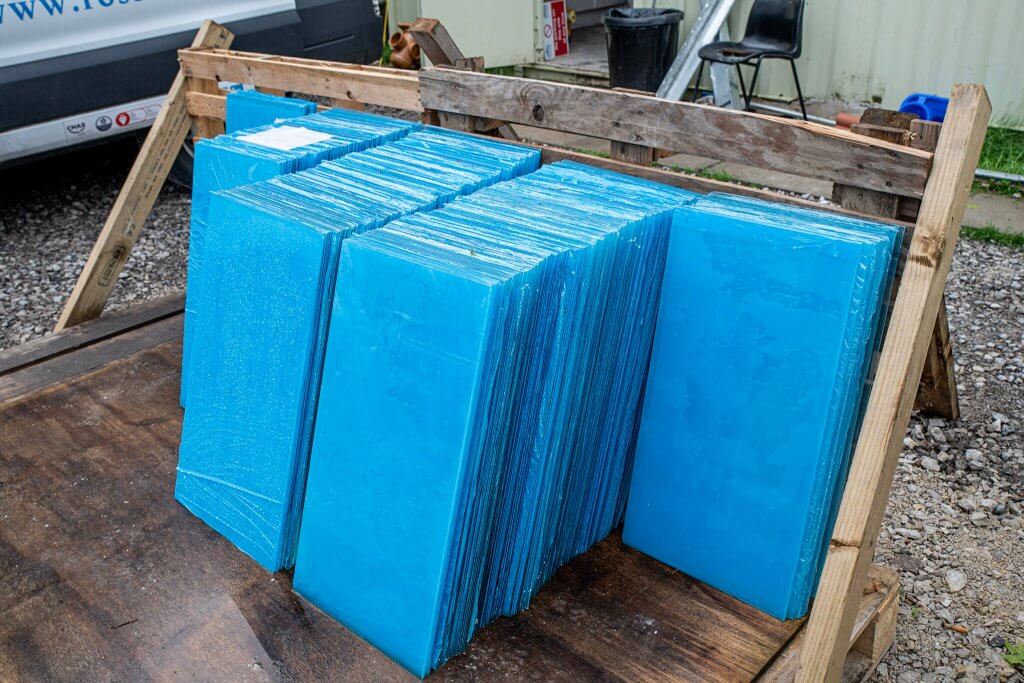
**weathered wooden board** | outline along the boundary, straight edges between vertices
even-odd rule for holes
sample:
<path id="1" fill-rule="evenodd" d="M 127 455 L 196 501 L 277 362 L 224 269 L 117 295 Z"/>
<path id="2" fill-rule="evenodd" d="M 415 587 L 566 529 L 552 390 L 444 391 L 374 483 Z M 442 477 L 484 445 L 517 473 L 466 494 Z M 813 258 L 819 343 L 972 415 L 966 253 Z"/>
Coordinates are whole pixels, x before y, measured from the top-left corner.
<path id="1" fill-rule="evenodd" d="M 174 470 L 181 423 L 178 393 L 180 326 L 169 341 L 154 342 L 167 326 L 180 323 L 181 314 L 150 311 L 156 322 L 138 327 L 140 312 L 117 313 L 93 342 L 36 360 L 27 369 L 53 365 L 45 387 L 26 386 L 0 403 L 0 615 L 0 679 L 92 680 L 179 679 L 221 680 L 260 679 L 412 681 L 410 676 L 379 652 L 291 592 L 288 574 L 265 572 L 173 500 Z M 438 680 L 748 680 L 757 675 L 798 632 L 801 621 L 779 621 L 628 548 L 614 535 L 560 570 L 527 612 L 497 621 L 480 632 L 466 651 L 432 676 Z M 869 622 L 881 601 L 875 594 L 864 595 L 862 621 Z M 113 337 L 105 333 L 119 324 L 127 330 Z M 0 380 L 26 370 L 20 365 Z"/>
<path id="2" fill-rule="evenodd" d="M 166 99 L 143 144 L 58 321 L 57 331 L 99 316 L 144 225 L 189 129 L 191 120 L 186 110 L 185 97 L 188 82 L 180 71 L 172 83 Z M 234 36 L 224 28 L 207 20 L 197 34 L 193 46 L 229 46 Z"/>
<path id="3" fill-rule="evenodd" d="M 327 97 L 340 102 L 350 101 L 422 112 L 418 91 L 419 80 L 416 73 L 392 68 L 344 64 L 336 62 L 276 56 L 227 50 L 188 48 L 178 52 L 182 73 L 191 78 L 233 81 L 290 92 Z"/>
<path id="4" fill-rule="evenodd" d="M 437 68 L 420 71 L 420 99 L 426 108 L 531 125 L 776 170 L 855 185 L 908 196 L 920 196 L 924 190 L 931 164 L 932 154 L 816 124 L 681 102 L 672 102 L 648 96 L 510 77 Z"/>
<path id="5" fill-rule="evenodd" d="M 894 306 L 839 512 L 818 593 L 807 628 L 798 681 L 838 680 L 846 654 L 845 639 L 855 621 L 858 587 L 862 586 L 872 559 L 893 476 L 931 340 L 940 302 L 992 108 L 982 85 L 955 85 L 935 157 L 935 168 L 929 180 Z"/>

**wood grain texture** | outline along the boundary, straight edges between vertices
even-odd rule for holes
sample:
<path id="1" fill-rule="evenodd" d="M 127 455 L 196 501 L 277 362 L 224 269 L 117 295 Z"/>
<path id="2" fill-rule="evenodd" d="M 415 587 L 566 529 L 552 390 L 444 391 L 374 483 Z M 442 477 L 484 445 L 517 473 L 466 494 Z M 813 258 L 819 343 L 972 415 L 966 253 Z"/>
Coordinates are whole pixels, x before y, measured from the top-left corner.
<path id="1" fill-rule="evenodd" d="M 172 83 L 166 99 L 146 138 L 56 325 L 56 332 L 96 317 L 101 313 L 124 265 L 144 225 L 189 130 L 190 119 L 185 106 L 186 78 L 180 71 Z M 196 35 L 193 46 L 229 46 L 234 36 L 226 29 L 207 19 Z"/>
<path id="2" fill-rule="evenodd" d="M 211 138 L 224 133 L 226 117 L 209 117 L 203 116 L 197 117 L 193 116 L 193 124 L 192 128 L 194 137 L 201 138 Z M 186 97 L 186 110 L 187 108 L 187 93 L 195 93 L 213 96 L 221 95 L 222 93 L 216 80 L 190 77 L 187 79 L 188 87 Z"/>
<path id="3" fill-rule="evenodd" d="M 53 333 L 0 352 L 0 376 L 43 361 L 52 361 L 58 356 L 123 333 L 141 326 L 181 312 L 184 306 L 184 293 L 177 293 L 158 298 L 129 308 L 120 312 L 104 315 L 58 333 Z"/>
<path id="4" fill-rule="evenodd" d="M 288 576 L 265 572 L 172 499 L 181 416 L 178 405 L 179 339 L 138 350 L 127 344 L 122 358 L 109 351 L 116 338 L 89 347 L 107 349 L 106 363 L 94 372 L 13 398 L 0 409 L 0 487 L 6 519 L 0 530 L 0 677 L 90 680 L 156 678 L 235 680 L 248 676 L 306 680 L 413 680 L 379 652 L 290 592 Z M 454 659 L 434 676 L 441 680 L 750 680 L 794 634 L 800 622 L 781 622 L 626 547 L 615 534 L 559 571 L 526 613 L 496 621 L 478 634 L 468 651 Z M 122 341 L 162 325 L 162 321 L 125 334 Z M 67 364 L 82 350 L 55 359 Z"/>
<path id="5" fill-rule="evenodd" d="M 610 146 L 610 157 L 615 160 L 647 166 L 651 165 L 655 159 L 656 150 L 652 148 L 634 144 L 617 141 L 611 141 Z"/>
<path id="6" fill-rule="evenodd" d="M 959 404 L 954 372 L 954 365 L 944 298 L 943 298 L 933 333 L 933 340 L 928 352 L 916 400 L 915 408 L 929 415 L 936 415 L 954 420 L 960 418 Z M 833 192 L 833 200 L 843 207 L 888 219 L 902 218 L 912 213 L 916 218 L 921 200 L 836 183 Z M 920 120 L 908 114 L 875 108 L 865 112 L 865 118 L 879 123 L 857 123 L 851 128 L 854 132 L 904 145 L 911 145 L 917 131 L 925 130 L 930 140 L 935 129 L 920 126 Z M 933 145 L 928 151 L 936 150 Z"/>
<path id="7" fill-rule="evenodd" d="M 868 668 L 873 669 L 894 640 L 894 632 L 884 630 L 886 623 L 894 623 L 899 601 L 899 577 L 893 570 L 873 564 L 869 569 L 867 583 L 862 592 L 856 617 L 850 640 L 852 649 L 844 665 L 843 680 L 861 680 Z M 764 682 L 789 683 L 795 679 L 799 666 L 800 653 L 805 644 L 805 632 L 802 628 L 785 648 L 761 674 L 757 680 Z M 868 641 L 879 648 L 866 655 L 859 647 Z M 853 656 L 860 651 L 865 657 Z M 862 660 L 866 657 L 867 667 Z"/>
<path id="8" fill-rule="evenodd" d="M 227 50 L 188 48 L 178 52 L 182 73 L 191 78 L 234 81 L 261 87 L 330 98 L 338 102 L 353 102 L 391 107 L 420 112 L 422 108 L 418 93 L 417 73 L 391 68 L 348 64 L 330 61 L 268 55 Z"/>
<path id="9" fill-rule="evenodd" d="M 991 110 L 990 102 L 982 85 L 955 85 L 942 133 L 903 273 L 834 531 L 823 574 L 807 628 L 807 644 L 802 653 L 799 681 L 838 681 L 846 652 L 845 647 L 856 613 L 855 591 L 864 581 L 875 547 L 879 528 L 931 337 Z"/>
<path id="10" fill-rule="evenodd" d="M 420 98 L 426 108 L 497 119 L 658 148 L 762 168 L 775 169 L 910 196 L 920 196 L 926 185 L 932 154 L 879 141 L 821 125 L 682 102 L 670 102 L 653 97 L 550 82 L 436 68 L 420 71 Z"/>

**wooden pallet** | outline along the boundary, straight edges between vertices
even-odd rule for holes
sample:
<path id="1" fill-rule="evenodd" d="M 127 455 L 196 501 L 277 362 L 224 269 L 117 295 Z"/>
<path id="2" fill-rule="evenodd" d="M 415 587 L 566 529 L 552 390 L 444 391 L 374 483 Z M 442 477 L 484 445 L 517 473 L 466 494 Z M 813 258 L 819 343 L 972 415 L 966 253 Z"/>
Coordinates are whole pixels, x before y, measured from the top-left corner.
<path id="1" fill-rule="evenodd" d="M 181 73 L 97 243 L 62 319 L 62 325 L 97 316 L 154 200 L 177 148 L 167 140 L 181 140 L 190 120 L 195 134 L 208 135 L 223 129 L 224 97 L 215 87 L 218 80 L 243 81 L 262 88 L 321 96 L 346 107 L 371 104 L 405 108 L 448 127 L 479 133 L 507 130 L 507 121 L 609 139 L 615 159 L 601 159 L 565 150 L 543 148 L 544 162 L 568 158 L 702 192 L 732 192 L 790 204 L 820 206 L 795 198 L 648 166 L 658 150 L 685 153 L 826 180 L 842 187 L 841 193 L 876 198 L 879 204 L 916 207 L 916 221 L 907 224 L 909 239 L 901 259 L 899 285 L 825 567 L 809 619 L 784 638 L 763 641 L 771 652 L 758 669 L 743 653 L 743 645 L 724 632 L 744 633 L 747 616 L 732 619 L 721 634 L 729 649 L 706 650 L 704 679 L 737 678 L 712 667 L 711 660 L 735 658 L 747 662 L 747 674 L 764 671 L 771 663 L 803 681 L 839 680 L 861 620 L 863 593 L 902 441 L 925 364 L 943 362 L 933 350 L 942 293 L 991 109 L 985 90 L 980 85 L 956 85 L 934 151 L 896 142 L 807 123 L 659 99 L 639 94 L 483 74 L 479 60 L 464 59 L 437 21 L 421 20 L 412 29 L 434 64 L 452 63 L 454 67 L 426 69 L 417 75 L 390 69 L 236 52 L 208 45 L 230 42 L 222 28 L 206 24 L 195 41 L 205 46 L 180 51 Z M 707 648 L 692 630 L 706 621 L 707 610 L 681 603 L 672 620 L 687 648 Z M 615 652 L 624 625 L 609 622 L 593 646 Z M 871 652 L 883 649 L 892 637 L 889 627 L 872 629 Z M 860 216 L 868 206 L 831 208 Z M 711 590 L 703 585 L 679 586 L 681 592 Z M 877 613 L 868 620 L 885 625 L 891 617 Z M 622 647 L 620 659 L 637 651 Z M 951 381 L 941 370 L 935 382 Z"/>
<path id="2" fill-rule="evenodd" d="M 270 575 L 172 499 L 182 412 L 178 405 L 183 297 L 178 295 L 113 314 L 0 354 L 0 566 L 0 679 L 131 680 L 143 677 L 232 681 L 264 672 L 284 679 L 406 681 L 413 679 L 382 654 L 290 592 L 287 574 Z M 468 651 L 452 660 L 430 680 L 751 680 L 792 680 L 805 638 L 802 620 L 779 621 L 622 545 L 617 533 L 559 571 L 525 613 L 493 623 L 476 635 Z M 863 680 L 892 643 L 899 581 L 893 571 L 873 566 L 859 603 L 843 680 Z"/>

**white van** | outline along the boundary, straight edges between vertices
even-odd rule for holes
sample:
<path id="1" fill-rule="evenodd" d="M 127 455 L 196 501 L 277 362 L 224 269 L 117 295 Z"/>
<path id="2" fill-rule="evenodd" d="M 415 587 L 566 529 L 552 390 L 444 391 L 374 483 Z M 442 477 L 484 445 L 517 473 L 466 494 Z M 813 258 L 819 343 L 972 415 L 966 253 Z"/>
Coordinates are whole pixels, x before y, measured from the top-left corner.
<path id="1" fill-rule="evenodd" d="M 176 49 L 190 45 L 201 22 L 208 17 L 226 25 L 236 36 L 233 49 L 361 63 L 380 58 L 382 23 L 379 0 L 0 0 L 0 167 L 77 146 L 94 143 L 151 126 L 178 67 Z"/>

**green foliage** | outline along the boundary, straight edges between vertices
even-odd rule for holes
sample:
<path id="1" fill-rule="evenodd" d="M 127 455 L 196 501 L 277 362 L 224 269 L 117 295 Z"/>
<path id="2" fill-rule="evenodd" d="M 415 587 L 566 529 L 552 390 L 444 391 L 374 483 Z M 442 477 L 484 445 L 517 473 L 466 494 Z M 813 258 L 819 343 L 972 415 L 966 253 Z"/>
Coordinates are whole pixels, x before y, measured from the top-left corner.
<path id="1" fill-rule="evenodd" d="M 1014 644 L 1007 642 L 1005 646 L 1006 652 L 1003 656 L 1003 659 L 1012 666 L 1024 668 L 1024 642 Z"/>
<path id="2" fill-rule="evenodd" d="M 1005 245 L 1016 249 L 1020 249 L 1024 250 L 1024 234 L 1016 234 L 1004 232 L 989 224 L 988 226 L 979 228 L 980 227 L 963 226 L 961 230 L 961 234 L 964 238 L 969 239 Z"/>
<path id="3" fill-rule="evenodd" d="M 1012 129 L 1008 126 L 1022 126 L 1020 121 L 1003 120 L 996 123 L 1004 127 L 992 127 L 988 128 L 977 168 L 1020 175 L 1024 175 L 1024 131 Z M 1009 196 L 1024 192 L 1024 184 L 1002 180 L 977 179 L 972 190 L 976 192 L 983 191 Z"/>

